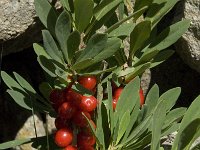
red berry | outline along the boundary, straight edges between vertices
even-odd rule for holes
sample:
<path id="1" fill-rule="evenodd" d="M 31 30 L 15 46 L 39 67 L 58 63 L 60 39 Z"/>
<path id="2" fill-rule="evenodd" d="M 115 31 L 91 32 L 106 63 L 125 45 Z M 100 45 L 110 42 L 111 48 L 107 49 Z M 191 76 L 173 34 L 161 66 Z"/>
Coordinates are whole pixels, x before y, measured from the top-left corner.
<path id="1" fill-rule="evenodd" d="M 113 111 L 114 110 L 116 109 L 117 101 L 116 99 L 113 99 L 112 103 L 113 107 Z"/>
<path id="2" fill-rule="evenodd" d="M 89 124 L 86 125 L 88 126 L 83 127 L 81 131 L 86 135 L 92 135 L 92 132 Z M 90 124 L 92 125 L 95 130 L 96 128 L 96 126 L 94 122 L 92 121 L 94 120 L 90 120 Z"/>
<path id="3" fill-rule="evenodd" d="M 96 84 L 97 84 L 97 80 L 95 76 L 83 76 L 79 78 L 78 81 L 82 86 L 89 90 L 93 90 L 91 89 L 95 88 Z"/>
<path id="4" fill-rule="evenodd" d="M 73 132 L 69 129 L 65 128 L 61 128 L 63 129 L 59 129 L 56 133 L 55 135 L 55 139 L 54 139 L 56 144 L 58 145 L 56 146 L 62 147 L 66 147 L 72 143 L 73 137 Z"/>
<path id="5" fill-rule="evenodd" d="M 72 89 L 71 89 L 67 91 L 65 95 L 67 101 L 70 102 L 76 106 L 79 106 L 80 102 L 81 104 L 82 95 L 73 91 Z"/>
<path id="6" fill-rule="evenodd" d="M 95 109 L 97 106 L 97 100 L 94 96 L 86 97 L 88 96 L 83 96 L 81 100 L 81 102 L 79 106 L 81 110 L 85 111 L 90 112 L 94 110 L 95 110 Z"/>
<path id="7" fill-rule="evenodd" d="M 141 107 L 144 103 L 144 96 L 142 88 L 141 87 L 139 92 L 140 100 L 140 105 Z"/>
<path id="8" fill-rule="evenodd" d="M 113 98 L 116 99 L 117 102 L 123 90 L 123 87 L 120 87 L 118 88 L 114 91 L 114 95 Z"/>
<path id="9" fill-rule="evenodd" d="M 73 117 L 73 121 L 76 125 L 80 127 L 84 127 L 88 125 L 87 118 L 86 120 L 85 116 L 90 120 L 91 120 L 91 117 L 89 113 L 87 112 L 85 112 L 79 111 L 75 113 Z M 84 115 L 82 114 L 83 112 L 84 114 Z"/>
<path id="10" fill-rule="evenodd" d="M 62 117 L 57 117 L 55 120 L 55 126 L 57 129 L 66 128 L 68 125 L 66 120 L 61 118 Z"/>
<path id="11" fill-rule="evenodd" d="M 83 146 L 78 149 L 80 150 L 96 150 L 91 146 Z"/>
<path id="12" fill-rule="evenodd" d="M 80 147 L 84 146 L 82 147 L 93 146 L 94 145 L 96 141 L 94 136 L 92 135 L 88 135 L 83 133 L 79 133 L 77 136 L 77 145 Z"/>
<path id="13" fill-rule="evenodd" d="M 78 148 L 77 147 L 72 145 L 68 145 L 65 149 L 64 147 L 64 150 L 78 150 Z"/>
<path id="14" fill-rule="evenodd" d="M 64 102 L 65 102 L 65 98 L 64 91 L 63 91 L 59 89 L 55 89 L 51 91 L 50 96 L 50 100 L 54 109 L 57 111 L 58 107 Z"/>
<path id="15" fill-rule="evenodd" d="M 65 119 L 69 119 L 73 116 L 77 109 L 75 106 L 68 102 L 64 102 L 58 109 L 58 114 L 61 118 Z"/>

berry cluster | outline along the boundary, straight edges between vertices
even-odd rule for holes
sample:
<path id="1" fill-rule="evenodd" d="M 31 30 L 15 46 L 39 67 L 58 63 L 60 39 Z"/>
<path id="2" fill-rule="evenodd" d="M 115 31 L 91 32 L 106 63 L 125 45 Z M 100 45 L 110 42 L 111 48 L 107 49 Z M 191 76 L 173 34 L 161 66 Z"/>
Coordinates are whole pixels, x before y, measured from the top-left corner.
<path id="1" fill-rule="evenodd" d="M 64 150 L 91 150 L 95 149 L 93 147 L 96 142 L 95 138 L 92 134 L 90 128 L 90 127 L 86 118 L 87 117 L 90 122 L 93 126 L 95 128 L 97 127 L 96 126 L 92 119 L 92 115 L 97 106 L 97 100 L 94 96 L 90 96 L 88 97 L 80 94 L 71 89 L 71 87 L 69 87 L 61 90 L 59 89 L 55 89 L 51 91 L 50 96 L 50 100 L 52 104 L 53 108 L 54 108 L 58 115 L 56 119 L 55 120 L 55 125 L 57 129 L 56 133 L 55 134 L 55 142 L 59 147 L 64 148 Z M 95 90 L 97 82 L 96 77 L 92 76 L 88 76 L 90 77 L 80 77 L 78 80 L 79 84 L 80 84 L 87 89 L 93 91 Z M 73 133 L 76 131 L 77 135 Z"/>

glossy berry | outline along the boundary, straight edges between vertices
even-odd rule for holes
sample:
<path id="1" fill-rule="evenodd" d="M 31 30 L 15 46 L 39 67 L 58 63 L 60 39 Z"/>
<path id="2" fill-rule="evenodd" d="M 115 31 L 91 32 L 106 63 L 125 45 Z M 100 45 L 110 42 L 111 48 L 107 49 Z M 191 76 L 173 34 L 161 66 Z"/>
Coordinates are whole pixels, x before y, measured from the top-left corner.
<path id="1" fill-rule="evenodd" d="M 77 144 L 79 147 L 83 147 L 92 146 L 94 145 L 96 141 L 94 136 L 92 135 L 88 135 L 81 132 L 81 134 L 80 132 L 77 136 Z"/>
<path id="2" fill-rule="evenodd" d="M 78 106 L 79 106 L 80 102 L 81 104 L 82 95 L 80 95 L 80 94 L 75 92 L 71 89 L 67 90 L 69 91 L 66 91 L 65 95 L 66 101 L 71 102 L 73 105 Z"/>
<path id="3" fill-rule="evenodd" d="M 75 124 L 80 127 L 85 127 L 88 125 L 87 118 L 86 120 L 85 115 L 90 121 L 91 119 L 91 117 L 89 113 L 87 112 L 78 111 L 74 114 L 73 119 L 74 124 Z"/>
<path id="4" fill-rule="evenodd" d="M 94 147 L 90 146 L 83 146 L 78 149 L 80 150 L 95 150 Z"/>
<path id="5" fill-rule="evenodd" d="M 114 98 L 117 102 L 123 90 L 123 87 L 118 87 L 120 88 L 117 88 L 114 92 L 113 98 Z"/>
<path id="6" fill-rule="evenodd" d="M 73 116 L 77 109 L 75 106 L 68 102 L 64 102 L 58 109 L 58 114 L 61 118 L 65 119 L 69 119 Z"/>
<path id="7" fill-rule="evenodd" d="M 113 111 L 114 110 L 116 109 L 117 101 L 116 99 L 113 99 L 112 103 L 113 107 Z"/>
<path id="8" fill-rule="evenodd" d="M 63 91 L 59 89 L 55 89 L 51 91 L 50 96 L 50 100 L 54 109 L 57 111 L 59 106 L 64 102 L 66 101 L 65 96 L 65 95 L 64 91 Z"/>
<path id="9" fill-rule="evenodd" d="M 66 147 L 72 143 L 73 138 L 73 134 L 72 130 L 71 130 L 67 128 L 61 128 L 63 129 L 59 129 L 56 133 L 55 135 L 55 139 L 54 139 L 56 144 L 58 145 L 56 146 L 62 147 Z"/>
<path id="10" fill-rule="evenodd" d="M 78 148 L 77 147 L 72 145 L 68 145 L 68 146 L 63 149 L 66 150 L 78 150 Z"/>
<path id="11" fill-rule="evenodd" d="M 140 87 L 139 95 L 140 97 L 140 105 L 141 107 L 144 103 L 144 98 L 145 100 L 144 96 L 143 91 Z"/>
<path id="12" fill-rule="evenodd" d="M 56 129 L 66 128 L 68 125 L 66 120 L 60 117 L 57 117 L 55 120 L 55 125 Z"/>
<path id="13" fill-rule="evenodd" d="M 79 77 L 78 82 L 84 87 L 89 90 L 93 90 L 95 87 L 97 83 L 97 80 L 95 76 L 81 76 L 83 77 Z"/>
<path id="14" fill-rule="evenodd" d="M 92 112 L 91 111 L 95 110 L 95 109 L 97 106 L 97 99 L 93 96 L 88 96 L 90 97 L 84 96 L 83 96 L 81 100 L 81 102 L 79 106 L 81 110 L 88 112 Z"/>

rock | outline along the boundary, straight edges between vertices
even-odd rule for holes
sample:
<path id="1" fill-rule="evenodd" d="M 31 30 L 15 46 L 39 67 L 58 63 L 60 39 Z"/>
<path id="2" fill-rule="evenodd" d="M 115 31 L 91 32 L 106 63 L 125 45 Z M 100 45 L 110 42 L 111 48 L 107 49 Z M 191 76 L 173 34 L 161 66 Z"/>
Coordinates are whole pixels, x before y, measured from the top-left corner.
<path id="1" fill-rule="evenodd" d="M 34 114 L 34 119 L 33 121 L 33 116 L 30 116 L 26 121 L 22 127 L 18 132 L 16 136 L 16 139 L 21 139 L 32 138 L 36 137 L 35 133 L 34 124 L 34 120 L 35 120 L 37 135 L 38 137 L 43 136 L 45 136 L 45 130 L 43 124 L 43 123 L 39 114 L 35 115 Z M 21 145 L 16 148 L 18 150 L 36 150 L 34 147 L 33 149 L 30 142 L 29 144 L 27 144 Z"/>
<path id="2" fill-rule="evenodd" d="M 186 1 L 181 1 L 177 6 L 175 12 L 175 16 L 174 21 L 176 22 L 179 20 L 183 19 L 187 19 L 191 20 L 191 24 L 189 29 L 183 36 L 175 45 L 176 46 L 176 50 L 178 53 L 182 58 L 190 67 L 194 69 L 200 73 L 200 5 L 199 0 L 184 0 Z"/>
<path id="3" fill-rule="evenodd" d="M 0 3 L 0 43 L 1 49 L 3 46 L 3 55 L 6 55 L 11 53 L 20 51 L 31 46 L 33 42 L 39 42 L 41 39 L 41 24 L 36 16 L 34 8 L 34 0 L 1 0 Z"/>

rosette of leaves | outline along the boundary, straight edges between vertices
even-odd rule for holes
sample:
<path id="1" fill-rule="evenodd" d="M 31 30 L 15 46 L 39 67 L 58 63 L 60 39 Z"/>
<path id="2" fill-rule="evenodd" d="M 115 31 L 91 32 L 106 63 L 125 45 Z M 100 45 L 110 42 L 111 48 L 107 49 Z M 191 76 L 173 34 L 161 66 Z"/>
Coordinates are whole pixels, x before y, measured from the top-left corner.
<path id="1" fill-rule="evenodd" d="M 189 20 L 183 20 L 168 27 L 161 32 L 157 32 L 157 25 L 164 16 L 171 10 L 178 0 L 136 0 L 134 5 L 128 0 L 61 0 L 62 7 L 61 11 L 57 11 L 47 0 L 35 0 L 35 6 L 36 12 L 45 28 L 42 32 L 43 39 L 43 43 L 33 45 L 39 63 L 46 75 L 46 81 L 39 86 L 40 94 L 38 94 L 26 80 L 18 74 L 14 73 L 15 79 L 2 70 L 1 74 L 2 78 L 9 88 L 8 92 L 15 102 L 27 110 L 53 114 L 55 113 L 50 104 L 49 99 L 49 93 L 54 88 L 63 88 L 68 86 L 72 81 L 67 77 L 72 76 L 73 80 L 77 81 L 77 76 L 94 75 L 98 77 L 99 82 L 97 98 L 101 101 L 98 107 L 96 120 L 97 126 L 97 130 L 93 131 L 97 140 L 96 149 L 133 149 L 133 147 L 141 149 L 149 145 L 154 149 L 160 148 L 159 143 L 161 137 L 178 129 L 181 125 L 177 121 L 184 115 L 185 109 L 181 108 L 170 111 L 178 97 L 180 89 L 173 89 L 168 92 L 171 94 L 165 94 L 159 98 L 157 85 L 152 88 L 146 98 L 146 104 L 140 109 L 137 95 L 139 84 L 139 79 L 135 76 L 140 76 L 146 69 L 154 67 L 160 64 L 173 54 L 173 50 L 167 48 L 179 39 L 189 26 Z M 127 85 L 120 99 L 115 112 L 111 109 L 111 94 L 110 80 L 114 81 L 117 85 L 124 84 L 132 80 L 135 77 L 135 81 Z M 50 142 L 46 142 L 46 137 L 34 138 L 14 141 L 0 145 L 0 149 L 11 147 L 25 143 L 32 142 L 34 147 L 41 146 L 36 144 L 44 142 L 42 148 L 47 147 L 47 143 L 53 144 Z M 77 83 L 71 87 L 81 94 L 93 94 Z M 101 93 L 107 89 L 108 99 Z M 124 44 L 127 39 L 131 42 L 128 46 Z M 129 48 L 125 53 L 125 47 Z M 165 122 L 168 118 L 169 122 Z M 185 132 L 185 127 L 182 127 Z M 53 147 L 52 145 L 47 148 Z"/>

